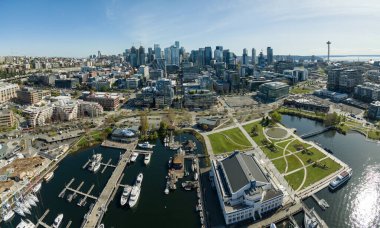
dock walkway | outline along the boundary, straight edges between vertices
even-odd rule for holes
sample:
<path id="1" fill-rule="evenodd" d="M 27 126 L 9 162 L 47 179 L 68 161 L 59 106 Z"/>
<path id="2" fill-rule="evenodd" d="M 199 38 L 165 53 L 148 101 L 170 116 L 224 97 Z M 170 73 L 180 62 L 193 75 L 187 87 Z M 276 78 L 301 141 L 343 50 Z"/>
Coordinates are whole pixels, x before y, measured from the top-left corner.
<path id="1" fill-rule="evenodd" d="M 94 228 L 98 226 L 106 210 L 108 205 L 112 198 L 120 180 L 120 178 L 130 158 L 131 152 L 136 147 L 136 143 L 126 144 L 125 145 L 126 152 L 122 154 L 121 158 L 106 185 L 100 195 L 94 206 L 90 211 L 83 224 L 83 227 L 90 228 Z"/>

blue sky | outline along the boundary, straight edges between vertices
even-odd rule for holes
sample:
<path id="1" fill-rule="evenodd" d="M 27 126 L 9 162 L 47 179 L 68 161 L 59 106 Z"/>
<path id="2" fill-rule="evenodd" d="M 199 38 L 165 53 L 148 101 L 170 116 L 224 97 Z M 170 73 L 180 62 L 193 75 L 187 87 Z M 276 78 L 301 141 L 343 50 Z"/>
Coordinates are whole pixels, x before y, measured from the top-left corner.
<path id="1" fill-rule="evenodd" d="M 380 20 L 380 1 L 376 0 L 303 0 L 141 0 L 37 0 L 0 0 L 0 55 L 72 56 L 83 57 L 94 54 L 99 50 L 105 54 L 114 54 L 121 53 L 133 44 L 148 47 L 156 43 L 160 44 L 161 48 L 169 46 L 177 40 L 189 51 L 200 47 L 222 45 L 240 55 L 243 48 L 265 50 L 267 46 L 273 47 L 275 54 L 326 55 L 326 40 L 332 40 L 332 54 L 380 54 L 380 30 L 378 24 Z"/>

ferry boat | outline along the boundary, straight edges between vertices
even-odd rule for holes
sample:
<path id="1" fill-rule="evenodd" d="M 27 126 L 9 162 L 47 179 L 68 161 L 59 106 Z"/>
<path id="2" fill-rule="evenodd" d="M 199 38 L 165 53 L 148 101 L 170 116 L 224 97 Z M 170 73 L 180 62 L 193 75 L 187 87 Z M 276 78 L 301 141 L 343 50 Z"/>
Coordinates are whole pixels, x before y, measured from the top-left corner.
<path id="1" fill-rule="evenodd" d="M 7 212 L 3 214 L 3 221 L 6 222 L 13 218 L 13 217 L 15 213 L 13 210 L 8 210 Z"/>
<path id="2" fill-rule="evenodd" d="M 132 189 L 132 187 L 128 185 L 126 187 L 125 185 L 123 192 L 121 196 L 120 202 L 121 206 L 123 206 L 127 203 L 128 199 L 130 196 Z"/>
<path id="3" fill-rule="evenodd" d="M 151 154 L 149 152 L 147 155 L 146 153 L 144 160 L 144 164 L 147 165 L 150 163 L 151 158 Z"/>
<path id="4" fill-rule="evenodd" d="M 351 178 L 352 174 L 352 169 L 349 169 L 351 170 L 341 172 L 335 179 L 331 181 L 329 185 L 329 189 L 333 191 L 335 190 L 346 182 Z"/>
<path id="5" fill-rule="evenodd" d="M 49 182 L 53 177 L 54 176 L 54 172 L 51 172 L 47 174 L 44 178 L 45 182 Z"/>
<path id="6" fill-rule="evenodd" d="M 305 211 L 304 216 L 304 227 L 307 228 L 317 228 L 319 224 L 315 216 L 314 215 L 314 209 L 312 208 L 309 212 Z"/>
<path id="7" fill-rule="evenodd" d="M 40 183 L 39 183 L 35 186 L 34 187 L 32 191 L 35 193 L 38 192 L 41 188 L 42 184 Z"/>
<path id="8" fill-rule="evenodd" d="M 15 227 L 18 228 L 35 228 L 35 224 L 34 224 L 29 220 L 24 221 L 24 220 L 21 219 L 21 222 Z"/>
<path id="9" fill-rule="evenodd" d="M 53 224 L 52 225 L 53 228 L 58 228 L 62 222 L 64 214 L 63 216 L 63 214 L 59 214 L 55 219 Z"/>
<path id="10" fill-rule="evenodd" d="M 145 149 L 149 149 L 153 148 L 154 145 L 151 145 L 149 142 L 146 142 L 138 144 L 139 147 Z"/>
<path id="11" fill-rule="evenodd" d="M 133 152 L 131 157 L 130 160 L 131 162 L 135 162 L 139 154 L 137 152 Z"/>
<path id="12" fill-rule="evenodd" d="M 137 178 L 135 185 L 133 186 L 131 191 L 130 196 L 128 203 L 130 207 L 131 208 L 135 206 L 136 205 L 140 195 L 141 190 L 141 186 L 143 178 L 143 174 L 141 173 L 140 173 Z"/>

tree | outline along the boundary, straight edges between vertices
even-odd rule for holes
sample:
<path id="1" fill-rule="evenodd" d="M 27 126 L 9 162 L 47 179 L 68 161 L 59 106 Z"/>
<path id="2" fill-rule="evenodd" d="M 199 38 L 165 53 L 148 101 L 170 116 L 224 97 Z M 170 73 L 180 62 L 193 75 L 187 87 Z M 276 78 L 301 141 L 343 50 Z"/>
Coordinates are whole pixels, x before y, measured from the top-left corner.
<path id="1" fill-rule="evenodd" d="M 280 122 L 281 122 L 282 117 L 281 114 L 276 111 L 272 112 L 270 115 L 272 120 L 277 123 Z"/>
<path id="2" fill-rule="evenodd" d="M 167 134 L 168 124 L 166 122 L 162 121 L 160 122 L 159 135 L 161 137 L 165 137 Z"/>
<path id="3" fill-rule="evenodd" d="M 145 136 L 148 130 L 148 123 L 147 114 L 144 112 L 143 111 L 140 115 L 140 128 L 141 134 Z"/>
<path id="4" fill-rule="evenodd" d="M 325 126 L 333 126 L 339 124 L 340 120 L 340 116 L 335 112 L 334 113 L 330 113 L 325 116 L 324 122 Z"/>

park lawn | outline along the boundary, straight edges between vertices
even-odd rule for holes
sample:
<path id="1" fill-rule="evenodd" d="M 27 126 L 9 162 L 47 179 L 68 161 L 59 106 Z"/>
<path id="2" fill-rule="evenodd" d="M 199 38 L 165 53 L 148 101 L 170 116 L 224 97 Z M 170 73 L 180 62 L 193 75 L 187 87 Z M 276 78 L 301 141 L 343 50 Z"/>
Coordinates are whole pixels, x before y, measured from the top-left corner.
<path id="1" fill-rule="evenodd" d="M 293 189 L 293 190 L 297 190 L 301 184 L 303 180 L 304 176 L 304 169 L 303 169 L 293 173 L 285 176 L 285 179 L 288 183 Z"/>
<path id="2" fill-rule="evenodd" d="M 298 151 L 296 149 L 294 146 L 300 144 L 304 145 L 305 149 L 306 148 L 310 146 L 310 144 L 305 143 L 298 140 L 293 141 L 290 145 L 289 145 L 287 149 L 293 152 L 293 153 Z"/>
<path id="3" fill-rule="evenodd" d="M 292 138 L 293 140 L 293 136 L 289 137 L 291 138 L 285 140 L 282 142 L 280 142 L 275 145 L 278 147 L 285 148 L 287 144 L 289 144 L 291 140 Z"/>
<path id="4" fill-rule="evenodd" d="M 296 87 L 295 87 L 291 89 L 290 93 L 295 94 L 304 94 L 311 93 L 312 91 L 311 89 Z"/>
<path id="5" fill-rule="evenodd" d="M 235 150 L 240 150 L 247 149 L 252 146 L 246 138 L 239 128 L 234 128 L 232 129 L 216 133 L 207 136 L 209 137 L 214 154 L 222 153 L 231 152 Z M 223 135 L 227 135 L 230 139 L 227 138 Z M 234 142 L 230 141 L 233 140 Z M 240 145 L 237 144 L 242 144 Z"/>
<path id="6" fill-rule="evenodd" d="M 276 168 L 280 173 L 284 173 L 285 171 L 286 166 L 286 162 L 285 162 L 284 158 L 278 158 L 280 159 L 273 160 L 271 161 Z"/>
<path id="7" fill-rule="evenodd" d="M 327 169 L 323 169 L 318 167 L 313 167 L 312 165 L 307 167 L 307 175 L 306 180 L 302 188 L 305 188 L 326 177 L 335 172 L 341 168 L 341 165 L 334 161 L 330 158 L 327 158 L 323 160 L 322 159 L 321 164 L 326 164 L 328 168 Z"/>
<path id="8" fill-rule="evenodd" d="M 261 141 L 267 138 L 264 136 L 262 124 L 261 126 L 260 121 L 257 121 L 243 126 L 243 127 L 246 131 L 256 143 L 259 147 L 263 146 L 262 142 Z M 252 136 L 251 134 L 251 130 L 255 124 L 256 126 L 257 124 L 257 131 L 258 135 L 256 136 Z"/>
<path id="9" fill-rule="evenodd" d="M 310 155 L 309 155 L 305 153 L 299 152 L 296 153 L 299 158 L 303 161 L 305 165 L 310 163 L 306 162 L 310 159 L 315 162 L 316 161 L 325 157 L 327 156 L 314 147 L 309 149 L 308 150 L 314 154 Z"/>
<path id="10" fill-rule="evenodd" d="M 270 160 L 271 159 L 277 158 L 281 156 L 283 156 L 283 149 L 276 147 L 277 149 L 276 151 L 272 151 L 268 148 L 265 146 L 260 147 L 262 150 Z"/>
<path id="11" fill-rule="evenodd" d="M 288 155 L 290 156 L 286 156 L 287 162 L 288 160 L 288 168 L 287 172 L 290 172 L 299 168 L 303 167 L 302 163 L 299 160 L 295 155 Z"/>

